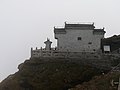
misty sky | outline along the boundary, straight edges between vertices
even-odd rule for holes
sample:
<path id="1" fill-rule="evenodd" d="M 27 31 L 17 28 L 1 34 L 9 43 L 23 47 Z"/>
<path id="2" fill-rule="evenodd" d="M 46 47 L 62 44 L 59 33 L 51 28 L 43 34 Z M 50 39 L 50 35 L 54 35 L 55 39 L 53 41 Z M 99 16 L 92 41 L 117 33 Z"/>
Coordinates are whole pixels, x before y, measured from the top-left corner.
<path id="1" fill-rule="evenodd" d="M 0 80 L 2 80 L 10 74 L 15 73 L 13 72 L 17 71 L 17 66 L 25 60 L 29 58 L 30 56 L 30 48 L 33 47 L 39 47 L 39 49 L 42 45 L 44 48 L 44 42 L 48 36 L 53 42 L 53 46 L 55 46 L 56 40 L 54 40 L 53 27 L 56 26 L 63 26 L 65 21 L 70 22 L 95 22 L 95 26 L 98 28 L 102 28 L 104 27 L 107 32 L 105 36 L 106 37 L 111 36 L 115 34 L 120 34 L 119 26 L 120 20 L 120 0 L 0 0 Z"/>

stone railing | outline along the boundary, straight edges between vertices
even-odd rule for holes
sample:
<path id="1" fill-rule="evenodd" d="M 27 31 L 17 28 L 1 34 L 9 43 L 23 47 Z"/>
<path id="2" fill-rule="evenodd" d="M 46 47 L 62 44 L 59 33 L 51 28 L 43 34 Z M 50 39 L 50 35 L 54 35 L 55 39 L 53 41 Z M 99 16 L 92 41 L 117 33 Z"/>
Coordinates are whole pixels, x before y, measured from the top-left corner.
<path id="1" fill-rule="evenodd" d="M 101 58 L 101 54 L 99 54 L 95 52 L 75 52 L 61 51 L 53 49 L 51 50 L 39 49 L 35 49 L 37 50 L 32 50 L 31 53 L 31 57 L 57 57 L 70 58 L 76 58 L 76 57 L 80 58 L 93 59 L 100 59 Z"/>

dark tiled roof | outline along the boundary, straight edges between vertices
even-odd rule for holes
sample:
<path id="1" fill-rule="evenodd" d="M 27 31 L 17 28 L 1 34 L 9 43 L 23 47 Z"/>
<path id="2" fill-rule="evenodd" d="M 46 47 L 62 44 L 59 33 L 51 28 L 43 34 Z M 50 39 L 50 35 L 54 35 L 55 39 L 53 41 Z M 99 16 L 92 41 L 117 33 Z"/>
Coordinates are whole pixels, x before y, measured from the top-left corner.
<path id="1" fill-rule="evenodd" d="M 54 28 L 54 33 L 66 33 L 65 28 Z"/>
<path id="2" fill-rule="evenodd" d="M 105 29 L 94 29 L 94 32 L 100 32 L 107 33 L 103 30 Z"/>
<path id="3" fill-rule="evenodd" d="M 59 28 L 57 27 L 58 28 L 54 27 L 54 33 L 66 33 L 66 30 L 94 30 L 93 33 L 100 32 L 105 33 L 104 28 L 102 29 L 95 29 L 94 23 L 88 24 L 77 24 L 79 23 L 75 24 L 71 24 L 65 23 L 65 27 L 60 28 L 59 26 Z"/>
<path id="4" fill-rule="evenodd" d="M 91 29 L 94 29 L 95 28 L 94 24 L 65 24 L 65 28 L 67 29 L 72 28 L 81 28 L 86 29 L 84 28 L 89 29 L 87 28 Z"/>

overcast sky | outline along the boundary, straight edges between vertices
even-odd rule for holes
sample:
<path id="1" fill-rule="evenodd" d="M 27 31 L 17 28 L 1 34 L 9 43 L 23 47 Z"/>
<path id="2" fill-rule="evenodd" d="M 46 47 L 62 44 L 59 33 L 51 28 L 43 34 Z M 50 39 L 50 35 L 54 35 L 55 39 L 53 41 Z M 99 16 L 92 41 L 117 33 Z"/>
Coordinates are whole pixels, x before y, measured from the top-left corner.
<path id="1" fill-rule="evenodd" d="M 63 26 L 65 21 L 70 22 L 94 22 L 97 28 L 101 28 L 105 27 L 105 29 L 107 32 L 105 36 L 106 37 L 111 36 L 115 34 L 120 34 L 119 26 L 120 22 L 120 0 L 0 0 L 0 80 L 2 80 L 10 74 L 11 74 L 17 71 L 17 67 L 20 63 L 24 62 L 24 60 L 29 58 L 30 56 L 30 48 L 33 47 L 39 47 L 44 46 L 44 42 L 48 36 L 53 42 L 53 46 L 55 46 L 56 40 L 55 42 L 53 31 L 53 27 L 56 26 Z"/>

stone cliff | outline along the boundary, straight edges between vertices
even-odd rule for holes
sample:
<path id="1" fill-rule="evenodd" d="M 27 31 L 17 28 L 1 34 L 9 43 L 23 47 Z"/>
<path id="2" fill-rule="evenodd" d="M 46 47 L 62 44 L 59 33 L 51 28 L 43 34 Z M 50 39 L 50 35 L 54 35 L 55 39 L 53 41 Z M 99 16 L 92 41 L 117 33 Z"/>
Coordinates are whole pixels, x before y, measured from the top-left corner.
<path id="1" fill-rule="evenodd" d="M 107 71 L 103 69 L 99 69 L 94 67 L 91 65 L 87 63 L 81 62 L 76 61 L 76 59 L 72 59 L 58 58 L 33 58 L 29 60 L 27 60 L 23 63 L 18 66 L 19 71 L 14 74 L 9 76 L 4 80 L 0 83 L 0 90 L 35 90 L 66 90 L 69 88 L 71 88 L 78 84 L 89 81 L 91 78 L 97 75 L 101 75 L 102 72 L 107 72 Z"/>

